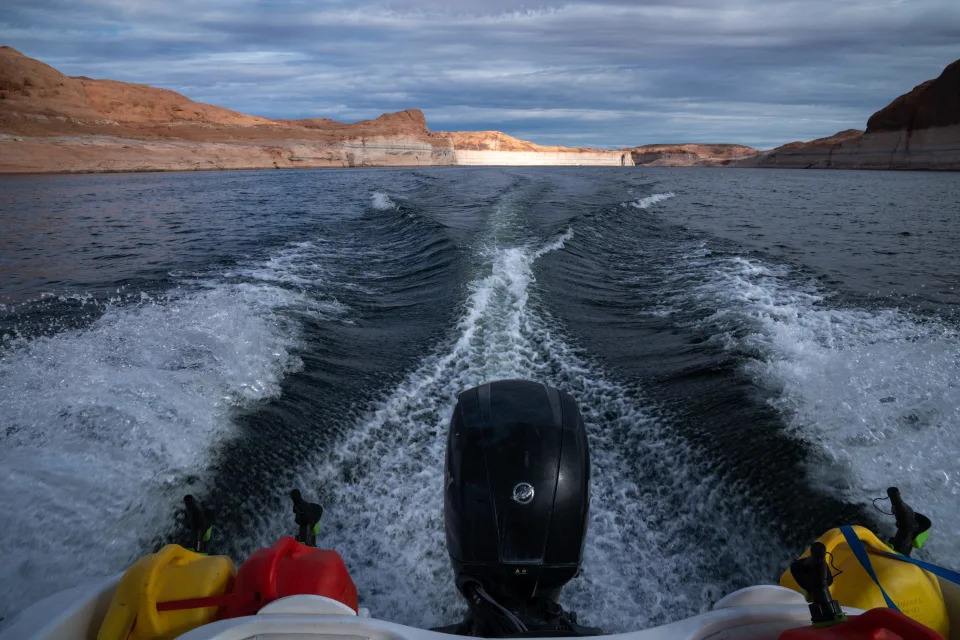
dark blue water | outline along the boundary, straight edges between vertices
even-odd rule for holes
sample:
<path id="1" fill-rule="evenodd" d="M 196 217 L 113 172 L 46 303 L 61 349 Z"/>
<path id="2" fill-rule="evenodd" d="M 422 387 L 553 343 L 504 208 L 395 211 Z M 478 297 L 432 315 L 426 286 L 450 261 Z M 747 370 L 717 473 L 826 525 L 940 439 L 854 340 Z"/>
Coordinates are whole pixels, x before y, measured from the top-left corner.
<path id="1" fill-rule="evenodd" d="M 584 574 L 566 589 L 565 602 L 589 622 L 614 630 L 634 629 L 690 615 L 736 587 L 777 580 L 788 560 L 827 527 L 853 520 L 889 533 L 891 523 L 868 505 L 892 483 L 936 524 L 925 557 L 960 564 L 960 336 L 957 332 L 960 306 L 960 177 L 955 174 L 620 168 L 438 169 L 0 177 L 0 605 L 0 616 L 85 577 L 113 573 L 176 532 L 174 516 L 183 493 L 192 492 L 218 513 L 218 548 L 239 558 L 293 528 L 284 496 L 293 485 L 320 497 L 327 510 L 320 541 L 343 554 L 374 616 L 422 626 L 448 622 L 460 614 L 442 534 L 442 458 L 448 417 L 458 391 L 490 379 L 522 376 L 562 387 L 579 399 L 588 425 L 593 462 L 593 500 Z"/>

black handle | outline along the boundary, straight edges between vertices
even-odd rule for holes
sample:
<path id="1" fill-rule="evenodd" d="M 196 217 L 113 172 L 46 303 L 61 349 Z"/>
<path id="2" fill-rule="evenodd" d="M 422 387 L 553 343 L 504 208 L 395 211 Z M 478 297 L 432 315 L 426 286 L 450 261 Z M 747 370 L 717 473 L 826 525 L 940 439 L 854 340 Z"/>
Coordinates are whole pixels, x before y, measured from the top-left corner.
<path id="1" fill-rule="evenodd" d="M 321 505 L 304 500 L 299 490 L 294 488 L 290 494 L 293 504 L 293 511 L 295 515 L 295 521 L 299 528 L 296 540 L 309 546 L 316 547 L 316 535 L 318 531 L 318 525 L 324 511 Z"/>
<path id="2" fill-rule="evenodd" d="M 193 496 L 188 494 L 184 496 L 183 501 L 185 506 L 187 527 L 190 529 L 190 537 L 192 545 L 191 549 L 199 553 L 206 553 L 208 544 L 212 533 L 212 523 L 210 519 Z"/>
<path id="3" fill-rule="evenodd" d="M 832 596 L 829 588 L 833 581 L 833 578 L 826 560 L 826 548 L 821 542 L 814 542 L 810 548 L 810 555 L 793 562 L 790 567 L 790 571 L 797 583 L 806 593 L 813 624 L 818 625 L 826 625 L 842 621 L 846 618 L 839 604 Z"/>
<path id="4" fill-rule="evenodd" d="M 892 510 L 895 517 L 897 531 L 890 543 L 894 550 L 898 553 L 909 556 L 917 537 L 929 530 L 932 522 L 925 516 L 916 512 L 904 502 L 897 487 L 889 487 L 886 491 L 892 506 Z"/>

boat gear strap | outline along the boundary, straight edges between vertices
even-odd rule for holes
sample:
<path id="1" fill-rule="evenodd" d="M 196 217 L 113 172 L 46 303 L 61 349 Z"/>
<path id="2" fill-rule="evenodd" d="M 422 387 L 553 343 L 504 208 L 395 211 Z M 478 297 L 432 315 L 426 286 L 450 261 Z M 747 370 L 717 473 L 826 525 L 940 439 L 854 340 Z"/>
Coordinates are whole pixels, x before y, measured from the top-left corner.
<path id="1" fill-rule="evenodd" d="M 240 600 L 248 600 L 255 601 L 259 599 L 255 596 L 249 596 L 242 594 L 222 594 L 213 596 L 162 602 L 156 602 L 156 608 L 158 612 L 182 610 L 189 609 L 226 606 Z"/>
<path id="2" fill-rule="evenodd" d="M 937 565 L 898 554 L 887 552 L 881 550 L 869 549 L 871 553 L 903 562 L 914 565 L 939 577 L 955 584 L 960 585 L 960 572 L 954 571 Z"/>
<path id="3" fill-rule="evenodd" d="M 881 585 L 872 566 L 865 546 L 850 525 L 840 527 L 840 530 L 854 555 L 880 591 L 886 603 L 888 608 L 900 612 L 900 610 Z"/>
<path id="4" fill-rule="evenodd" d="M 942 579 L 960 586 L 960 572 L 949 569 L 927 562 L 915 559 L 911 557 L 895 553 L 867 547 L 860 540 L 850 526 L 845 526 L 840 529 L 855 556 L 880 590 L 890 608 L 897 608 L 879 583 L 868 557 L 868 552 L 879 556 L 888 558 L 916 566 Z"/>

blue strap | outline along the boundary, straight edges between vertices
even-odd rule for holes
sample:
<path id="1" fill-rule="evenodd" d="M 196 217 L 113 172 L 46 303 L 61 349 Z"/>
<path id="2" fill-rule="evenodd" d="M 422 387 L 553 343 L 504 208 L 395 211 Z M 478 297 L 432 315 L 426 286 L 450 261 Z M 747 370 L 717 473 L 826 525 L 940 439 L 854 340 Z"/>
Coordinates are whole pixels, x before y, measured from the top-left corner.
<path id="1" fill-rule="evenodd" d="M 917 566 L 947 581 L 960 585 L 960 572 L 955 571 L 926 562 L 909 557 L 880 550 L 870 549 L 869 551 L 881 556 L 886 557 Z"/>
<path id="2" fill-rule="evenodd" d="M 900 610 L 880 584 L 869 558 L 867 551 L 865 547 L 851 526 L 841 526 L 840 530 L 852 552 L 881 592 L 888 608 L 900 612 Z"/>

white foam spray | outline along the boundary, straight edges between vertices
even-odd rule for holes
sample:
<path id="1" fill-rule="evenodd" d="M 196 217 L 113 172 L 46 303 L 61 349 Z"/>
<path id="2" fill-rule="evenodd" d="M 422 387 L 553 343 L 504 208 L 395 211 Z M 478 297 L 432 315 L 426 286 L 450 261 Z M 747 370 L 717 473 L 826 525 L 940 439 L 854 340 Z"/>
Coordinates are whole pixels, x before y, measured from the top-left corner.
<path id="1" fill-rule="evenodd" d="M 788 269 L 738 257 L 720 259 L 704 256 L 701 265 L 709 275 L 694 294 L 717 311 L 703 322 L 727 348 L 743 351 L 750 356 L 744 370 L 775 395 L 774 405 L 783 412 L 794 435 L 817 445 L 825 457 L 809 467 L 810 476 L 824 491 L 854 502 L 868 504 L 871 498 L 884 496 L 886 486 L 897 485 L 911 506 L 933 518 L 935 529 L 925 549 L 936 561 L 956 565 L 960 556 L 960 509 L 960 467 L 956 461 L 960 445 L 960 336 L 956 328 L 937 320 L 917 318 L 899 310 L 843 308 L 832 305 L 829 295 L 813 283 L 799 281 Z"/>
<path id="2" fill-rule="evenodd" d="M 282 377 L 299 368 L 299 326 L 288 313 L 341 314 L 345 309 L 335 301 L 318 299 L 289 286 L 306 275 L 301 258 L 314 251 L 309 242 L 283 250 L 264 262 L 236 270 L 232 275 L 214 275 L 159 297 L 142 296 L 140 303 L 125 306 L 107 305 L 104 313 L 87 327 L 29 340 L 5 339 L 0 356 L 0 500 L 5 509 L 0 534 L 0 615 L 8 616 L 45 595 L 104 574 L 120 571 L 157 535 L 169 529 L 180 498 L 187 489 L 199 490 L 211 448 L 234 435 L 230 417 L 235 409 L 279 394 Z"/>
<path id="3" fill-rule="evenodd" d="M 396 204 L 386 193 L 380 192 L 373 192 L 371 196 L 371 202 L 373 207 L 378 210 L 384 211 L 398 208 Z"/>
<path id="4" fill-rule="evenodd" d="M 631 207 L 644 210 L 649 208 L 656 204 L 671 198 L 675 197 L 675 193 L 670 192 L 666 193 L 657 193 L 642 197 L 634 201 L 629 203 Z"/>

